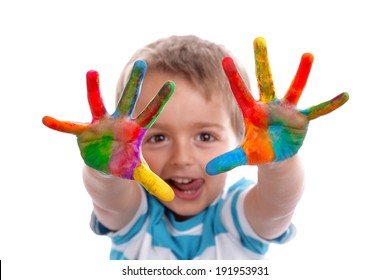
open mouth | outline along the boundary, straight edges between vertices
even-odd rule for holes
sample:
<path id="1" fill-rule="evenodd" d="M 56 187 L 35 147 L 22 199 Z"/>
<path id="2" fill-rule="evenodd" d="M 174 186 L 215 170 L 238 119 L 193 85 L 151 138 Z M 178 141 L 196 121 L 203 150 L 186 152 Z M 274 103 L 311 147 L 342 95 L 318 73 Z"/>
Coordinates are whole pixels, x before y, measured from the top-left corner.
<path id="1" fill-rule="evenodd" d="M 202 190 L 202 187 L 204 183 L 204 179 L 198 179 L 178 177 L 173 177 L 175 178 L 168 179 L 167 182 L 172 188 L 175 193 L 176 196 L 182 199 L 188 200 L 192 200 L 197 198 L 200 194 Z"/>

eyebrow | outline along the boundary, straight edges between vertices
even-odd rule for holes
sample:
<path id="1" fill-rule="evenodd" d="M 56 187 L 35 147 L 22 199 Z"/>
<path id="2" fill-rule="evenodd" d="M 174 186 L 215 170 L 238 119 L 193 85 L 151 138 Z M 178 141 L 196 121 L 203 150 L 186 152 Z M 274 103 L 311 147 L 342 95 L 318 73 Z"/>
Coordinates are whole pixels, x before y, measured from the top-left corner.
<path id="1" fill-rule="evenodd" d="M 213 122 L 197 122 L 192 125 L 195 128 L 199 129 L 210 128 L 214 128 L 222 130 L 224 129 L 224 125 L 223 127 L 221 124 Z M 152 128 L 161 129 L 163 129 L 167 127 L 167 125 L 165 124 L 159 123 L 157 122 L 153 124 Z"/>
<path id="2" fill-rule="evenodd" d="M 211 127 L 220 129 L 224 129 L 224 128 L 221 124 L 212 122 L 198 122 L 194 124 L 194 127 L 199 128 L 209 128 Z"/>

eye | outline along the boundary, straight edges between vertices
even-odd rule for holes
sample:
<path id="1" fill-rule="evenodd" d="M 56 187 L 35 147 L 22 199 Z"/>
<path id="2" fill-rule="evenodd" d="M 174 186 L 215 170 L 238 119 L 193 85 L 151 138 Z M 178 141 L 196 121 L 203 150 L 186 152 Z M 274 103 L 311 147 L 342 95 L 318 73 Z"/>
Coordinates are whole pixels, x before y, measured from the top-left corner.
<path id="1" fill-rule="evenodd" d="M 204 142 L 211 142 L 215 140 L 215 137 L 208 133 L 202 133 L 197 136 L 197 140 Z"/>
<path id="2" fill-rule="evenodd" d="M 162 134 L 158 134 L 154 135 L 150 137 L 149 138 L 147 141 L 147 142 L 152 143 L 157 143 L 162 142 L 166 140 L 166 136 Z"/>

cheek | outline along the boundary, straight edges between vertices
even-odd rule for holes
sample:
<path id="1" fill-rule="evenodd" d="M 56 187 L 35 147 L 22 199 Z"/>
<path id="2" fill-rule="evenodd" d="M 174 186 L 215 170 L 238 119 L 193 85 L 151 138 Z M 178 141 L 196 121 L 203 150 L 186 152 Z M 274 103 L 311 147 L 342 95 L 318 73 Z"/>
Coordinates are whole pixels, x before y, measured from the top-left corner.
<path id="1" fill-rule="evenodd" d="M 240 143 L 239 142 L 238 138 L 235 134 L 231 133 L 223 140 L 223 141 L 220 145 L 216 146 L 213 152 L 211 153 L 215 156 L 216 154 L 217 156 L 227 152 L 233 150 L 238 147 Z"/>
<path id="2" fill-rule="evenodd" d="M 224 174 L 221 174 L 212 176 L 208 175 L 209 179 L 209 180 L 213 185 L 218 186 L 219 186 L 223 183 L 224 179 Z M 215 187 L 215 189 L 218 189 L 218 187 Z"/>
<path id="3" fill-rule="evenodd" d="M 223 189 L 225 185 L 226 181 L 227 175 L 228 174 L 225 173 L 221 174 L 213 176 L 208 176 L 208 184 L 210 188 L 210 202 L 212 202 L 220 193 Z"/>
<path id="4" fill-rule="evenodd" d="M 143 150 L 142 153 L 143 153 L 143 157 L 146 162 L 151 170 L 155 173 L 157 174 L 161 171 L 163 164 L 163 158 L 158 151 L 150 152 L 152 151 Z"/>

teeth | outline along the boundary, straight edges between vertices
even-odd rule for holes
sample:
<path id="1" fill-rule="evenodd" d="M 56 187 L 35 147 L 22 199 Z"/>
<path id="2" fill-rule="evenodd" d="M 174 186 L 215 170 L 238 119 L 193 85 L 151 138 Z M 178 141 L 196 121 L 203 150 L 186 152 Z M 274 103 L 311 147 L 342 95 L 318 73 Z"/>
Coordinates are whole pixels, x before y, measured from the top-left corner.
<path id="1" fill-rule="evenodd" d="M 183 190 L 181 187 L 182 185 L 185 189 L 184 184 L 189 184 L 195 180 L 188 178 L 172 178 L 170 179 L 173 184 L 177 184 L 179 185 L 174 185 L 177 190 L 186 195 L 191 195 L 197 192 L 197 190 L 195 189 Z M 180 185 L 181 183 L 181 186 Z"/>
<path id="2" fill-rule="evenodd" d="M 193 181 L 191 180 L 193 179 L 183 178 L 172 178 L 171 180 L 177 183 L 183 184 L 187 184 Z"/>
<path id="3" fill-rule="evenodd" d="M 182 191 L 184 194 L 192 194 L 196 192 L 196 190 L 186 190 Z"/>

